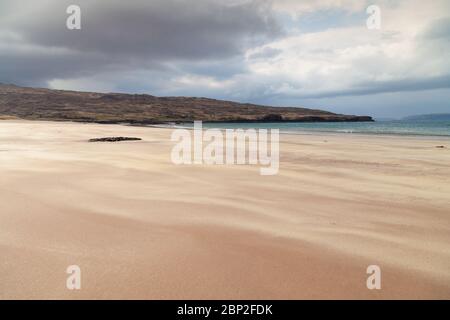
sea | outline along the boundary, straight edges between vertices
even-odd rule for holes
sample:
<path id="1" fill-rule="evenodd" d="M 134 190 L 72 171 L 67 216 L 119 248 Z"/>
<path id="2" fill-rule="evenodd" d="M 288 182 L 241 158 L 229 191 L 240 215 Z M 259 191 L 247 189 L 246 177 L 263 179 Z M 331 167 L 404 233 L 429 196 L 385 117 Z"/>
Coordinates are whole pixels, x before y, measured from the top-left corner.
<path id="1" fill-rule="evenodd" d="M 388 121 L 362 122 L 289 122 L 267 123 L 203 123 L 203 128 L 224 128 L 235 129 L 239 128 L 246 129 L 250 128 L 259 129 L 268 128 L 279 129 L 281 133 L 308 134 L 320 133 L 353 134 L 384 135 L 417 136 L 427 136 L 450 137 L 450 120 L 390 120 Z M 192 127 L 194 124 L 186 124 L 185 127 Z"/>

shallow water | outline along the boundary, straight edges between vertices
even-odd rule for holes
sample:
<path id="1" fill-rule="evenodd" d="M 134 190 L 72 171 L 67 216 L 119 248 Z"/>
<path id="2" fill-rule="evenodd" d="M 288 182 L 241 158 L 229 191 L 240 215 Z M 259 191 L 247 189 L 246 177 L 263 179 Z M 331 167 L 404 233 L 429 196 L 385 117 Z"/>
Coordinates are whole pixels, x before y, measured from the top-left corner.
<path id="1" fill-rule="evenodd" d="M 250 128 L 260 129 L 261 128 L 274 128 L 278 129 L 282 132 L 300 133 L 317 132 L 342 133 L 355 134 L 370 134 L 379 135 L 383 134 L 392 135 L 408 135 L 431 136 L 446 136 L 450 137 L 450 120 L 440 121 L 433 120 L 427 121 L 405 120 L 397 120 L 395 121 L 359 122 L 311 122 L 307 123 L 303 122 L 267 123 L 203 123 L 203 128 L 233 128 L 231 129 L 241 128 L 245 129 Z M 187 124 L 186 127 L 192 127 L 194 124 Z"/>

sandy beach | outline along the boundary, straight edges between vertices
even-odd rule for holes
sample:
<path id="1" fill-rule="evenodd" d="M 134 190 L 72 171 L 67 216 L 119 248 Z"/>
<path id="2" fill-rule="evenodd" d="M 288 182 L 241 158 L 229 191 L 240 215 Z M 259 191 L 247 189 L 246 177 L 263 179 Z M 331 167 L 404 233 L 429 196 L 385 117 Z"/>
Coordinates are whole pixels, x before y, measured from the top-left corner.
<path id="1" fill-rule="evenodd" d="M 450 299 L 450 139 L 442 138 L 335 135 L 281 135 L 279 175 L 261 177 L 258 166 L 247 165 L 235 166 L 176 166 L 170 160 L 172 129 L 55 122 L 0 121 L 0 299 L 402 299 Z M 66 287 L 66 267 L 79 264 L 82 272 L 82 289 L 70 291 Z M 382 269 L 382 290 L 367 290 L 366 267 L 377 264 Z M 111 143 L 87 143 L 88 138 L 122 136 L 141 137 L 142 141 Z"/>

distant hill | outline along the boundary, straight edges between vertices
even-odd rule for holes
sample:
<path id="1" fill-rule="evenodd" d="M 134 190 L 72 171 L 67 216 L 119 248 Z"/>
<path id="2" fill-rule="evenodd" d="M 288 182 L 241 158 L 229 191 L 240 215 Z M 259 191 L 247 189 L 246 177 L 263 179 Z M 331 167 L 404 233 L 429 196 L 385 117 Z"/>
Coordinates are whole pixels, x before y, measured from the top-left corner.
<path id="1" fill-rule="evenodd" d="M 188 97 L 157 97 L 145 94 L 100 93 L 57 90 L 38 88 L 30 88 L 0 84 L 0 119 L 13 117 L 32 120 L 49 120 L 109 123 L 152 124 L 175 122 L 191 122 L 195 120 L 201 120 L 207 122 L 272 122 L 295 121 L 305 122 L 320 121 L 373 121 L 371 117 L 365 116 L 342 115 L 324 111 L 304 108 L 284 107 L 273 107 L 204 98 Z"/>
<path id="2" fill-rule="evenodd" d="M 425 121 L 450 121 L 450 113 L 448 114 L 433 114 L 417 115 L 409 116 L 404 118 L 404 120 L 408 120 Z"/>

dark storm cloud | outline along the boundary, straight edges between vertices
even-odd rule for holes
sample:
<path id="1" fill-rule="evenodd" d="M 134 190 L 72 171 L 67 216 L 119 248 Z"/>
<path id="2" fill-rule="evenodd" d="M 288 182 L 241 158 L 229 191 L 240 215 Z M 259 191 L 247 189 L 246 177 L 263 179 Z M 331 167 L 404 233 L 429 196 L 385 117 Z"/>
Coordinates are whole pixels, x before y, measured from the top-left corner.
<path id="1" fill-rule="evenodd" d="M 185 0 L 119 1 L 115 0 L 103 1 L 19 1 L 12 5 L 10 1 L 3 2 L 0 25 L 1 29 L 15 34 L 21 39 L 21 43 L 11 43 L 10 50 L 0 50 L 0 56 L 2 63 L 0 67 L 0 81 L 12 80 L 22 83 L 49 80 L 56 77 L 70 78 L 84 74 L 94 74 L 105 69 L 124 68 L 152 69 L 173 61 L 202 61 L 228 59 L 240 54 L 247 48 L 274 38 L 281 33 L 281 29 L 273 17 L 267 1 L 247 1 L 233 2 L 202 0 L 191 1 Z M 82 12 L 82 29 L 73 31 L 66 28 L 66 8 L 71 4 L 80 5 Z M 24 45 L 30 46 L 27 50 L 23 50 Z M 5 45 L 5 40 L 0 36 L 0 40 Z M 17 53 L 12 49 L 17 45 Z"/>

